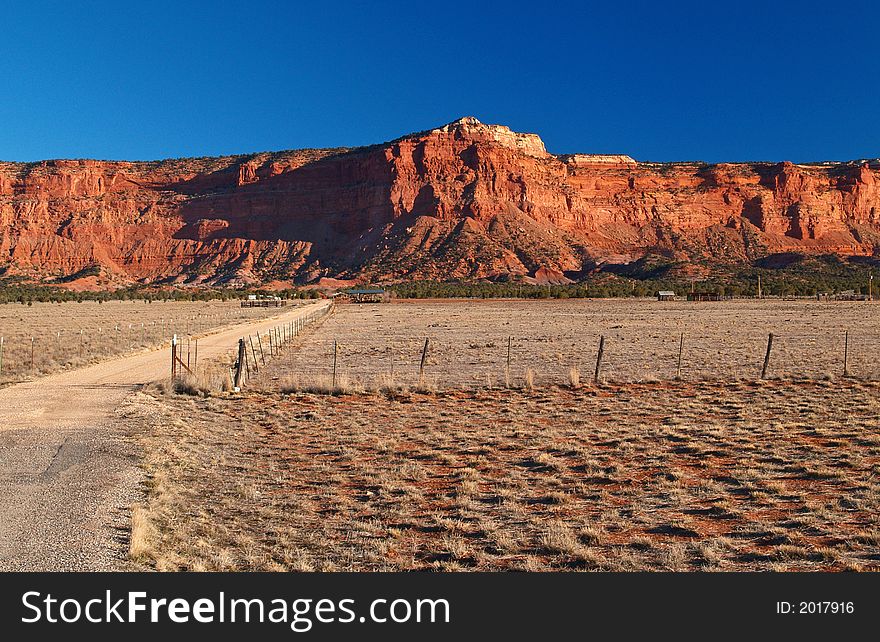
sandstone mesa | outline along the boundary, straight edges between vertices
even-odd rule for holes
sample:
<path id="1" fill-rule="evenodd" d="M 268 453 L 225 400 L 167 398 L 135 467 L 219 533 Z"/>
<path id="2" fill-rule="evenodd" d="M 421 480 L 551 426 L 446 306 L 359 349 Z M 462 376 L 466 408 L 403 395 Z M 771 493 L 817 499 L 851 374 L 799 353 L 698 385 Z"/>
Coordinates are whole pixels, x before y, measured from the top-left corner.
<path id="1" fill-rule="evenodd" d="M 789 163 L 643 163 L 624 155 L 550 154 L 538 135 L 519 133 L 467 117 L 438 128 L 408 135 L 388 143 L 359 148 L 302 150 L 223 157 L 140 162 L 57 160 L 29 163 L 0 163 L 0 274 L 40 281 L 100 272 L 108 283 L 254 284 L 288 280 L 304 283 L 326 278 L 345 280 L 453 279 L 530 277 L 552 283 L 580 278 L 608 262 L 626 264 L 648 254 L 712 265 L 744 264 L 780 252 L 869 256 L 880 252 L 880 160 L 797 164 Z"/>

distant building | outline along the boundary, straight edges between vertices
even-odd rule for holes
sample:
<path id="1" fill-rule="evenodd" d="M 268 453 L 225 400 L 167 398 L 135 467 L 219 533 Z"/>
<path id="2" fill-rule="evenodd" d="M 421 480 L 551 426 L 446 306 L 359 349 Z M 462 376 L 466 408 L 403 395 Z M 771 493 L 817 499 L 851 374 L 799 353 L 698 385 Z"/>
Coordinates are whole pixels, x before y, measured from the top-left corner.
<path id="1" fill-rule="evenodd" d="M 690 293 L 686 296 L 688 301 L 714 301 L 729 300 L 733 297 L 723 295 L 717 292 L 700 293 L 694 292 L 696 293 Z"/>
<path id="2" fill-rule="evenodd" d="M 865 294 L 857 293 L 853 290 L 847 290 L 837 293 L 834 297 L 834 299 L 840 301 L 869 301 L 869 296 Z"/>
<path id="3" fill-rule="evenodd" d="M 670 301 L 674 300 L 676 295 L 674 291 L 657 291 L 657 301 Z"/>
<path id="4" fill-rule="evenodd" d="M 388 300 L 388 294 L 386 290 L 382 289 L 351 289 L 342 291 L 341 295 L 349 299 L 355 303 L 380 303 Z"/>
<path id="5" fill-rule="evenodd" d="M 245 308 L 260 307 L 284 307 L 288 305 L 288 301 L 284 300 L 277 296 L 267 295 L 248 295 L 246 300 L 241 301 L 241 307 Z"/>

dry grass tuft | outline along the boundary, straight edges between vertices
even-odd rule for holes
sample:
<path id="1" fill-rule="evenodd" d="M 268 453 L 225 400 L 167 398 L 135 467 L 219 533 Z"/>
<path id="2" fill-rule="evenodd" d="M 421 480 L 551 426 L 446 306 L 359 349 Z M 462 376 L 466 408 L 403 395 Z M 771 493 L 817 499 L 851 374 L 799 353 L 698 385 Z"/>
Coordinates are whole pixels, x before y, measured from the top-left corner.
<path id="1" fill-rule="evenodd" d="M 439 389 L 439 384 L 436 377 L 422 377 L 412 389 L 415 392 L 426 394 L 431 394 L 436 393 Z"/>
<path id="2" fill-rule="evenodd" d="M 389 394 L 397 394 L 406 392 L 408 387 L 396 381 L 394 375 L 387 373 L 382 373 L 375 377 L 371 389 L 371 390 L 382 393 Z"/>
<path id="3" fill-rule="evenodd" d="M 194 374 L 185 373 L 172 382 L 171 389 L 173 393 L 192 396 L 203 396 L 207 397 L 218 391 L 228 392 L 232 390 L 232 382 L 229 368 L 218 362 L 205 362 L 200 365 Z"/>
<path id="4" fill-rule="evenodd" d="M 548 551 L 552 553 L 559 553 L 573 555 L 578 555 L 584 550 L 575 533 L 572 529 L 562 522 L 558 521 L 553 521 L 547 525 L 540 539 L 540 545 Z"/>
<path id="5" fill-rule="evenodd" d="M 577 389 L 580 385 L 580 370 L 576 367 L 570 367 L 568 371 L 568 383 L 569 387 L 573 389 Z"/>
<path id="6" fill-rule="evenodd" d="M 156 537 L 156 533 L 150 519 L 149 514 L 146 508 L 139 505 L 132 506 L 131 517 L 132 523 L 130 536 L 129 551 L 129 556 L 132 560 L 140 562 L 146 562 L 153 558 L 153 544 Z"/>
<path id="7" fill-rule="evenodd" d="M 198 377 L 188 373 L 174 380 L 172 384 L 172 389 L 174 393 L 195 396 L 210 394 L 210 390 L 204 381 L 200 381 Z"/>
<path id="8" fill-rule="evenodd" d="M 330 395 L 355 394 L 364 392 L 364 388 L 359 383 L 354 381 L 347 375 L 337 375 L 334 383 L 332 376 L 321 375 L 308 379 L 297 377 L 289 378 L 281 387 L 281 392 L 285 394 L 305 393 L 309 394 Z"/>

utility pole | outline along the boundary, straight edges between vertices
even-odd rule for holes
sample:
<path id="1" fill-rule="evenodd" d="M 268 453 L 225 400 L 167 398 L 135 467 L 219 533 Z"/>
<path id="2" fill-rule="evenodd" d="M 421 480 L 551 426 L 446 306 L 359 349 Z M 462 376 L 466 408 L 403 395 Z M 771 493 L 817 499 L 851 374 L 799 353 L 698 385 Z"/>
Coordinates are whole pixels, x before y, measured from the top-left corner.
<path id="1" fill-rule="evenodd" d="M 758 278 L 757 295 L 760 300 L 762 297 L 762 286 L 761 277 L 762 276 L 758 275 Z"/>
<path id="2" fill-rule="evenodd" d="M 873 301 L 873 290 L 872 286 L 874 277 L 872 273 L 869 273 L 869 286 L 868 299 L 869 301 Z"/>

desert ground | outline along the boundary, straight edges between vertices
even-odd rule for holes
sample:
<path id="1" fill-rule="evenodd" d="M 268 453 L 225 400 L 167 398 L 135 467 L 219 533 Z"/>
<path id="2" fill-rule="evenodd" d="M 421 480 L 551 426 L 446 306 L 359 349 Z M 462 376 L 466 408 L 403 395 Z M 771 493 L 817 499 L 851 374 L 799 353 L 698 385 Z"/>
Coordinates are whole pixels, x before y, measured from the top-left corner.
<path id="1" fill-rule="evenodd" d="M 146 494 L 134 509 L 130 554 L 133 567 L 168 570 L 880 570 L 880 384 L 876 380 L 876 322 L 880 307 L 866 303 L 764 302 L 674 303 L 570 300 L 545 302 L 461 301 L 344 305 L 298 337 L 291 348 L 262 368 L 241 393 L 218 393 L 192 386 L 155 385 L 140 392 L 137 410 L 147 483 Z M 606 335 L 607 360 L 598 383 L 591 377 L 599 335 Z M 777 333 L 767 379 L 758 381 L 769 331 Z M 843 377 L 843 333 L 849 331 L 849 376 Z M 685 336 L 682 379 L 675 379 L 680 335 Z M 431 340 L 423 378 L 417 374 L 425 337 Z M 337 383 L 331 386 L 333 342 L 337 342 Z M 507 337 L 512 337 L 511 373 L 506 372 Z"/>
<path id="2" fill-rule="evenodd" d="M 567 382 L 572 367 L 579 369 L 582 380 L 593 377 L 600 334 L 606 336 L 601 375 L 606 382 L 641 382 L 674 379 L 677 373 L 679 349 L 682 345 L 682 380 L 720 380 L 753 379 L 761 373 L 769 333 L 775 333 L 767 377 L 819 379 L 843 374 L 845 335 L 848 331 L 848 373 L 865 378 L 880 378 L 880 308 L 861 302 L 838 302 L 747 300 L 699 303 L 609 299 L 603 300 L 507 301 L 417 301 L 372 305 L 340 305 L 319 331 L 305 337 L 300 347 L 271 373 L 278 379 L 264 381 L 267 388 L 286 379 L 308 382 L 332 374 L 334 340 L 337 345 L 337 373 L 351 382 L 368 386 L 393 375 L 396 382 L 412 385 L 417 380 L 425 338 L 429 340 L 424 377 L 440 387 L 482 387 L 506 383 L 508 339 L 511 353 L 510 384 L 520 385 L 530 369 L 537 385 Z"/>
<path id="3" fill-rule="evenodd" d="M 137 511 L 133 554 L 142 567 L 170 570 L 880 570 L 880 387 L 876 382 L 681 383 L 525 390 L 495 390 L 384 395 L 252 394 L 219 398 L 169 397 L 161 402 L 147 449 L 151 494 L 148 506 Z"/>
<path id="4" fill-rule="evenodd" d="M 112 357 L 153 348 L 168 341 L 176 334 L 184 341 L 189 337 L 196 337 L 220 327 L 262 319 L 278 313 L 277 308 L 242 308 L 239 301 L 198 301 L 194 302 L 148 301 L 106 301 L 105 302 L 9 304 L 0 305 L 0 335 L 3 339 L 2 357 L 0 365 L 0 385 L 31 379 L 42 375 L 95 363 Z M 30 358 L 33 339 L 33 366 Z"/>

